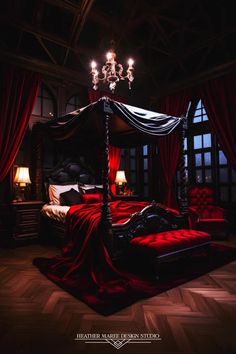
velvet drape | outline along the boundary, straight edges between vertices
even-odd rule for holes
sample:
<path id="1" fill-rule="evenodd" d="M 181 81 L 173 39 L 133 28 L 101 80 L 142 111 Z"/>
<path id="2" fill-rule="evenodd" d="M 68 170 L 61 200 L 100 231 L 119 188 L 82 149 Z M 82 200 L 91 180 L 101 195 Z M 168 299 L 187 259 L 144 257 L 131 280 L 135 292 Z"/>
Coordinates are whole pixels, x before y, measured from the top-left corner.
<path id="1" fill-rule="evenodd" d="M 1 83 L 0 106 L 0 157 L 1 155 L 0 164 L 0 183 L 5 178 L 13 163 L 19 150 L 27 129 L 30 116 L 32 112 L 40 83 L 40 78 L 38 74 L 12 66 L 4 66 L 1 71 Z"/>
<path id="2" fill-rule="evenodd" d="M 116 173 L 118 170 L 120 165 L 121 153 L 121 149 L 117 147 L 110 145 L 109 148 L 109 152 L 110 172 L 109 177 L 111 192 L 116 195 L 116 188 L 115 183 Z M 122 103 L 125 103 L 123 98 L 119 96 L 115 95 L 111 93 L 105 93 L 101 91 L 97 91 L 90 89 L 89 92 L 89 97 L 90 103 L 97 101 L 100 97 L 107 96 L 111 99 L 113 99 Z"/>
<path id="3" fill-rule="evenodd" d="M 157 143 L 159 149 L 160 159 L 162 167 L 165 186 L 165 193 L 163 202 L 166 206 L 175 208 L 177 205 L 176 197 L 176 193 L 174 185 L 174 181 L 180 160 L 181 152 L 181 132 L 179 128 L 170 134 L 163 137 L 158 138 Z M 166 96 L 161 100 L 160 105 L 160 111 L 166 114 L 177 116 L 184 116 L 187 112 L 190 96 L 189 91 L 183 91 L 174 95 Z"/>
<path id="4" fill-rule="evenodd" d="M 213 132 L 214 132 L 220 145 L 226 156 L 231 166 L 236 170 L 236 74 L 232 74 L 209 81 L 202 85 L 200 89 L 200 96 L 202 100 L 209 119 L 209 123 Z"/>
<path id="5" fill-rule="evenodd" d="M 104 315 L 109 315 L 131 304 L 139 299 L 151 296 L 156 294 L 157 284 L 149 279 L 144 279 L 128 272 L 117 269 L 113 263 L 105 244 L 104 239 L 104 233 L 101 227 L 101 203 L 95 203 L 91 204 L 81 204 L 72 206 L 68 212 L 66 218 L 68 243 L 62 248 L 62 254 L 51 259 L 41 258 L 34 259 L 34 264 L 51 280 L 87 304 L 96 311 Z M 138 212 L 148 205 L 148 202 L 128 202 L 116 201 L 111 203 L 111 210 L 113 217 L 113 222 L 118 223 L 128 219 L 131 214 Z"/>

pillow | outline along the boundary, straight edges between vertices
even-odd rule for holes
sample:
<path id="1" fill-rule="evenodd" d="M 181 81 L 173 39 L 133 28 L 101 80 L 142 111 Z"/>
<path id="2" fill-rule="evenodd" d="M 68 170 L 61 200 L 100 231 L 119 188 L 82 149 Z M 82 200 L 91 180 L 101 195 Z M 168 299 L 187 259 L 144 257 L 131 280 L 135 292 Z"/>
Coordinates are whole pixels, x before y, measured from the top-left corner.
<path id="1" fill-rule="evenodd" d="M 92 203 L 104 202 L 103 201 L 103 195 L 100 193 L 95 193 L 93 194 L 81 194 L 82 202 L 87 204 Z M 112 201 L 110 194 L 109 196 L 109 201 Z"/>
<path id="2" fill-rule="evenodd" d="M 68 191 L 73 188 L 74 189 L 78 192 L 79 192 L 78 186 L 77 184 L 63 185 L 51 185 L 53 184 L 49 185 L 48 192 L 49 196 L 50 204 L 59 205 L 60 205 L 60 194 L 64 192 Z"/>
<path id="3" fill-rule="evenodd" d="M 81 185 L 80 184 L 79 189 L 82 194 L 95 194 L 96 192 L 96 190 L 95 185 L 88 185 L 82 184 L 84 185 Z"/>
<path id="4" fill-rule="evenodd" d="M 82 194 L 81 196 L 82 200 L 85 204 L 96 203 L 102 202 L 102 195 L 97 193 L 95 194 Z"/>
<path id="5" fill-rule="evenodd" d="M 97 185 L 95 186 L 96 192 L 97 193 L 103 193 L 103 186 L 101 185 Z"/>
<path id="6" fill-rule="evenodd" d="M 82 203 L 82 201 L 81 194 L 74 189 L 72 188 L 68 191 L 64 192 L 60 194 L 60 205 L 67 205 L 69 206 Z"/>
<path id="7" fill-rule="evenodd" d="M 81 193 L 92 194 L 94 194 L 102 192 L 103 185 L 102 187 L 102 185 L 88 184 L 82 184 L 79 186 Z"/>

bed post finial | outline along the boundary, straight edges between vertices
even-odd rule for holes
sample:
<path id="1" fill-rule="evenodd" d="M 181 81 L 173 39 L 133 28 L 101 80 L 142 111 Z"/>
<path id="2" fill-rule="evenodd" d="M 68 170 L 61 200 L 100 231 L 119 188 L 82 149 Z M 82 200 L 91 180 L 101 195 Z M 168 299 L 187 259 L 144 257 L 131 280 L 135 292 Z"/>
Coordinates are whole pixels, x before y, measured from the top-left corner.
<path id="1" fill-rule="evenodd" d="M 181 155 L 181 159 L 179 167 L 180 173 L 180 209 L 182 213 L 187 213 L 188 211 L 188 188 L 187 175 L 187 171 L 185 163 L 185 145 L 184 143 L 186 134 L 187 126 L 187 117 L 184 117 L 182 121 L 183 122 L 182 127 L 182 136 Z"/>

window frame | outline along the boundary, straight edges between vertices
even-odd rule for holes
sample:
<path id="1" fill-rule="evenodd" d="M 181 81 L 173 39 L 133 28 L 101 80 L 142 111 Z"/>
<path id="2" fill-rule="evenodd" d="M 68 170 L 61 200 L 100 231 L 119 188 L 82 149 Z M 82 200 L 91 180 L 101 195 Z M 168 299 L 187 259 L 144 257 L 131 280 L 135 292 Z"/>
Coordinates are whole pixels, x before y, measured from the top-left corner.
<path id="1" fill-rule="evenodd" d="M 213 186 L 216 192 L 217 202 L 224 206 L 236 206 L 236 199 L 233 192 L 236 190 L 236 176 L 234 182 L 232 177 L 234 174 L 233 170 L 228 163 L 220 165 L 219 160 L 219 151 L 222 151 L 218 143 L 215 134 L 211 130 L 208 120 L 202 120 L 198 122 L 194 122 L 195 111 L 201 101 L 202 107 L 203 105 L 202 101 L 198 98 L 196 98 L 191 101 L 191 103 L 188 114 L 188 128 L 186 132 L 187 144 L 187 150 L 188 164 L 187 168 L 188 172 L 188 182 L 189 186 L 196 185 L 204 185 L 208 184 Z M 202 148 L 195 149 L 194 144 L 194 136 L 208 134 L 211 133 L 211 147 Z M 225 183 L 220 181 L 220 168 L 227 168 L 228 174 L 228 179 Z M 202 166 L 197 167 L 195 163 L 195 157 L 197 153 L 201 153 L 203 159 Z M 211 165 L 204 165 L 204 153 L 211 152 Z M 197 169 L 202 170 L 203 172 L 203 182 L 196 182 L 196 173 Z M 210 182 L 205 180 L 206 171 L 209 168 L 211 168 L 212 177 Z M 227 187 L 227 200 L 222 198 L 221 191 L 223 187 Z M 179 188 L 180 181 L 178 173 L 177 178 L 177 183 Z"/>
<path id="2" fill-rule="evenodd" d="M 73 94 L 75 95 L 70 96 L 66 103 L 65 108 L 65 110 L 66 114 L 67 114 L 76 110 L 82 107 L 82 105 L 78 94 Z M 69 105 L 73 109 L 68 110 Z M 75 101 L 71 103 L 70 101 L 74 101 L 73 100 Z"/>
<path id="3" fill-rule="evenodd" d="M 49 88 L 48 88 L 46 84 L 42 83 L 37 96 L 34 107 L 32 113 L 33 116 L 40 117 L 48 119 L 53 119 L 56 115 L 57 114 L 56 107 L 55 99 Z M 48 116 L 44 114 L 45 106 L 46 106 L 46 102 L 50 102 L 51 103 L 53 112 L 49 112 Z M 35 113 L 34 110 L 38 103 L 40 114 Z"/>

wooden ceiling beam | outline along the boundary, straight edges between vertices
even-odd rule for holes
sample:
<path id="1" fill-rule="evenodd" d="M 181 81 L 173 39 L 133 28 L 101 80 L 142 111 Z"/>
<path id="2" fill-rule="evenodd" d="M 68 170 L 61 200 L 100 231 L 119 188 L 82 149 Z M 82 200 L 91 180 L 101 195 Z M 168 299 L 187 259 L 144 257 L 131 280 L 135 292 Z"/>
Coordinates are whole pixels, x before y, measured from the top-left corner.
<path id="1" fill-rule="evenodd" d="M 76 47 L 78 40 L 79 37 L 83 28 L 90 11 L 91 8 L 93 4 L 94 0 L 84 0 L 83 3 L 81 12 L 77 14 L 75 21 L 75 22 L 72 27 L 72 34 L 71 38 L 72 46 L 75 47 Z"/>
<path id="2" fill-rule="evenodd" d="M 36 38 L 43 49 L 54 64 L 57 64 L 57 61 L 56 60 L 50 51 L 45 44 L 41 38 L 42 37 L 36 36 Z"/>
<path id="3" fill-rule="evenodd" d="M 53 6 L 61 8 L 68 11 L 72 13 L 76 12 L 81 9 L 81 5 L 71 1 L 67 0 L 42 0 L 46 3 L 53 5 Z"/>
<path id="4" fill-rule="evenodd" d="M 75 48 L 70 45 L 69 45 L 67 41 L 62 39 L 62 38 L 55 35 L 50 34 L 47 32 L 38 29 L 21 21 L 9 21 L 9 19 L 5 19 L 4 17 L 0 15 L 0 19 L 1 23 L 4 23 L 24 32 L 32 34 L 36 37 L 38 36 L 42 38 L 43 39 L 56 44 L 64 48 L 69 49 L 75 53 L 79 55 L 82 54 L 87 55 L 87 52 L 90 56 L 91 55 L 93 54 L 92 50 L 86 47 L 84 47 L 80 46 L 79 48 Z"/>
<path id="5" fill-rule="evenodd" d="M 166 44 L 166 48 L 168 48 L 171 57 L 176 63 L 183 72 L 186 73 L 186 68 L 180 56 L 175 51 L 173 48 L 172 44 L 166 33 L 164 28 L 162 27 L 160 23 L 158 23 L 157 26 L 160 32 L 163 42 L 164 43 Z"/>
<path id="6" fill-rule="evenodd" d="M 41 60 L 26 56 L 17 54 L 4 50 L 0 50 L 0 57 L 1 61 L 13 63 L 14 64 L 24 68 L 30 70 L 55 78 L 61 81 L 71 82 L 82 85 L 87 86 L 89 85 L 89 80 L 83 71 L 81 72 L 69 69 L 62 66 L 46 62 Z"/>
<path id="7" fill-rule="evenodd" d="M 209 80 L 210 80 L 229 74 L 233 72 L 236 72 L 236 60 L 232 60 L 224 64 L 216 66 L 208 70 L 203 71 L 194 75 L 190 75 L 187 79 L 177 81 L 172 84 L 168 83 L 168 85 L 164 84 L 161 85 L 161 92 L 155 97 L 157 98 L 152 97 L 152 100 L 159 98 L 161 96 L 171 94 L 180 90 L 182 90 L 185 88 L 197 87 L 199 85 Z"/>
<path id="8" fill-rule="evenodd" d="M 185 50 L 182 51 L 183 55 L 182 58 L 185 58 L 192 55 L 205 48 L 211 45 L 215 42 L 215 43 L 220 40 L 222 40 L 229 35 L 230 35 L 235 32 L 236 32 L 236 26 L 235 28 L 231 27 L 233 28 L 229 28 L 223 32 L 219 34 L 219 33 L 215 35 L 205 39 L 205 38 L 197 45 L 195 45 L 191 48 L 188 50 L 185 45 Z"/>
<path id="9" fill-rule="evenodd" d="M 17 19 L 8 19 L 3 16 L 0 15 L 0 20 L 2 24 L 5 24 L 23 31 L 34 35 L 38 35 L 47 40 L 66 48 L 68 47 L 68 45 L 67 41 L 55 35 L 49 33 L 25 23 L 25 22 L 17 20 Z"/>
<path id="10" fill-rule="evenodd" d="M 84 4 L 80 7 L 83 9 L 79 9 L 75 15 L 74 20 L 72 26 L 71 34 L 69 42 L 71 47 L 76 48 L 77 48 L 77 42 L 86 21 L 86 19 L 88 15 L 94 1 L 95 0 L 84 0 L 83 3 Z M 67 61 L 70 49 L 71 48 L 67 48 L 64 58 L 63 63 L 63 65 L 65 65 Z"/>

